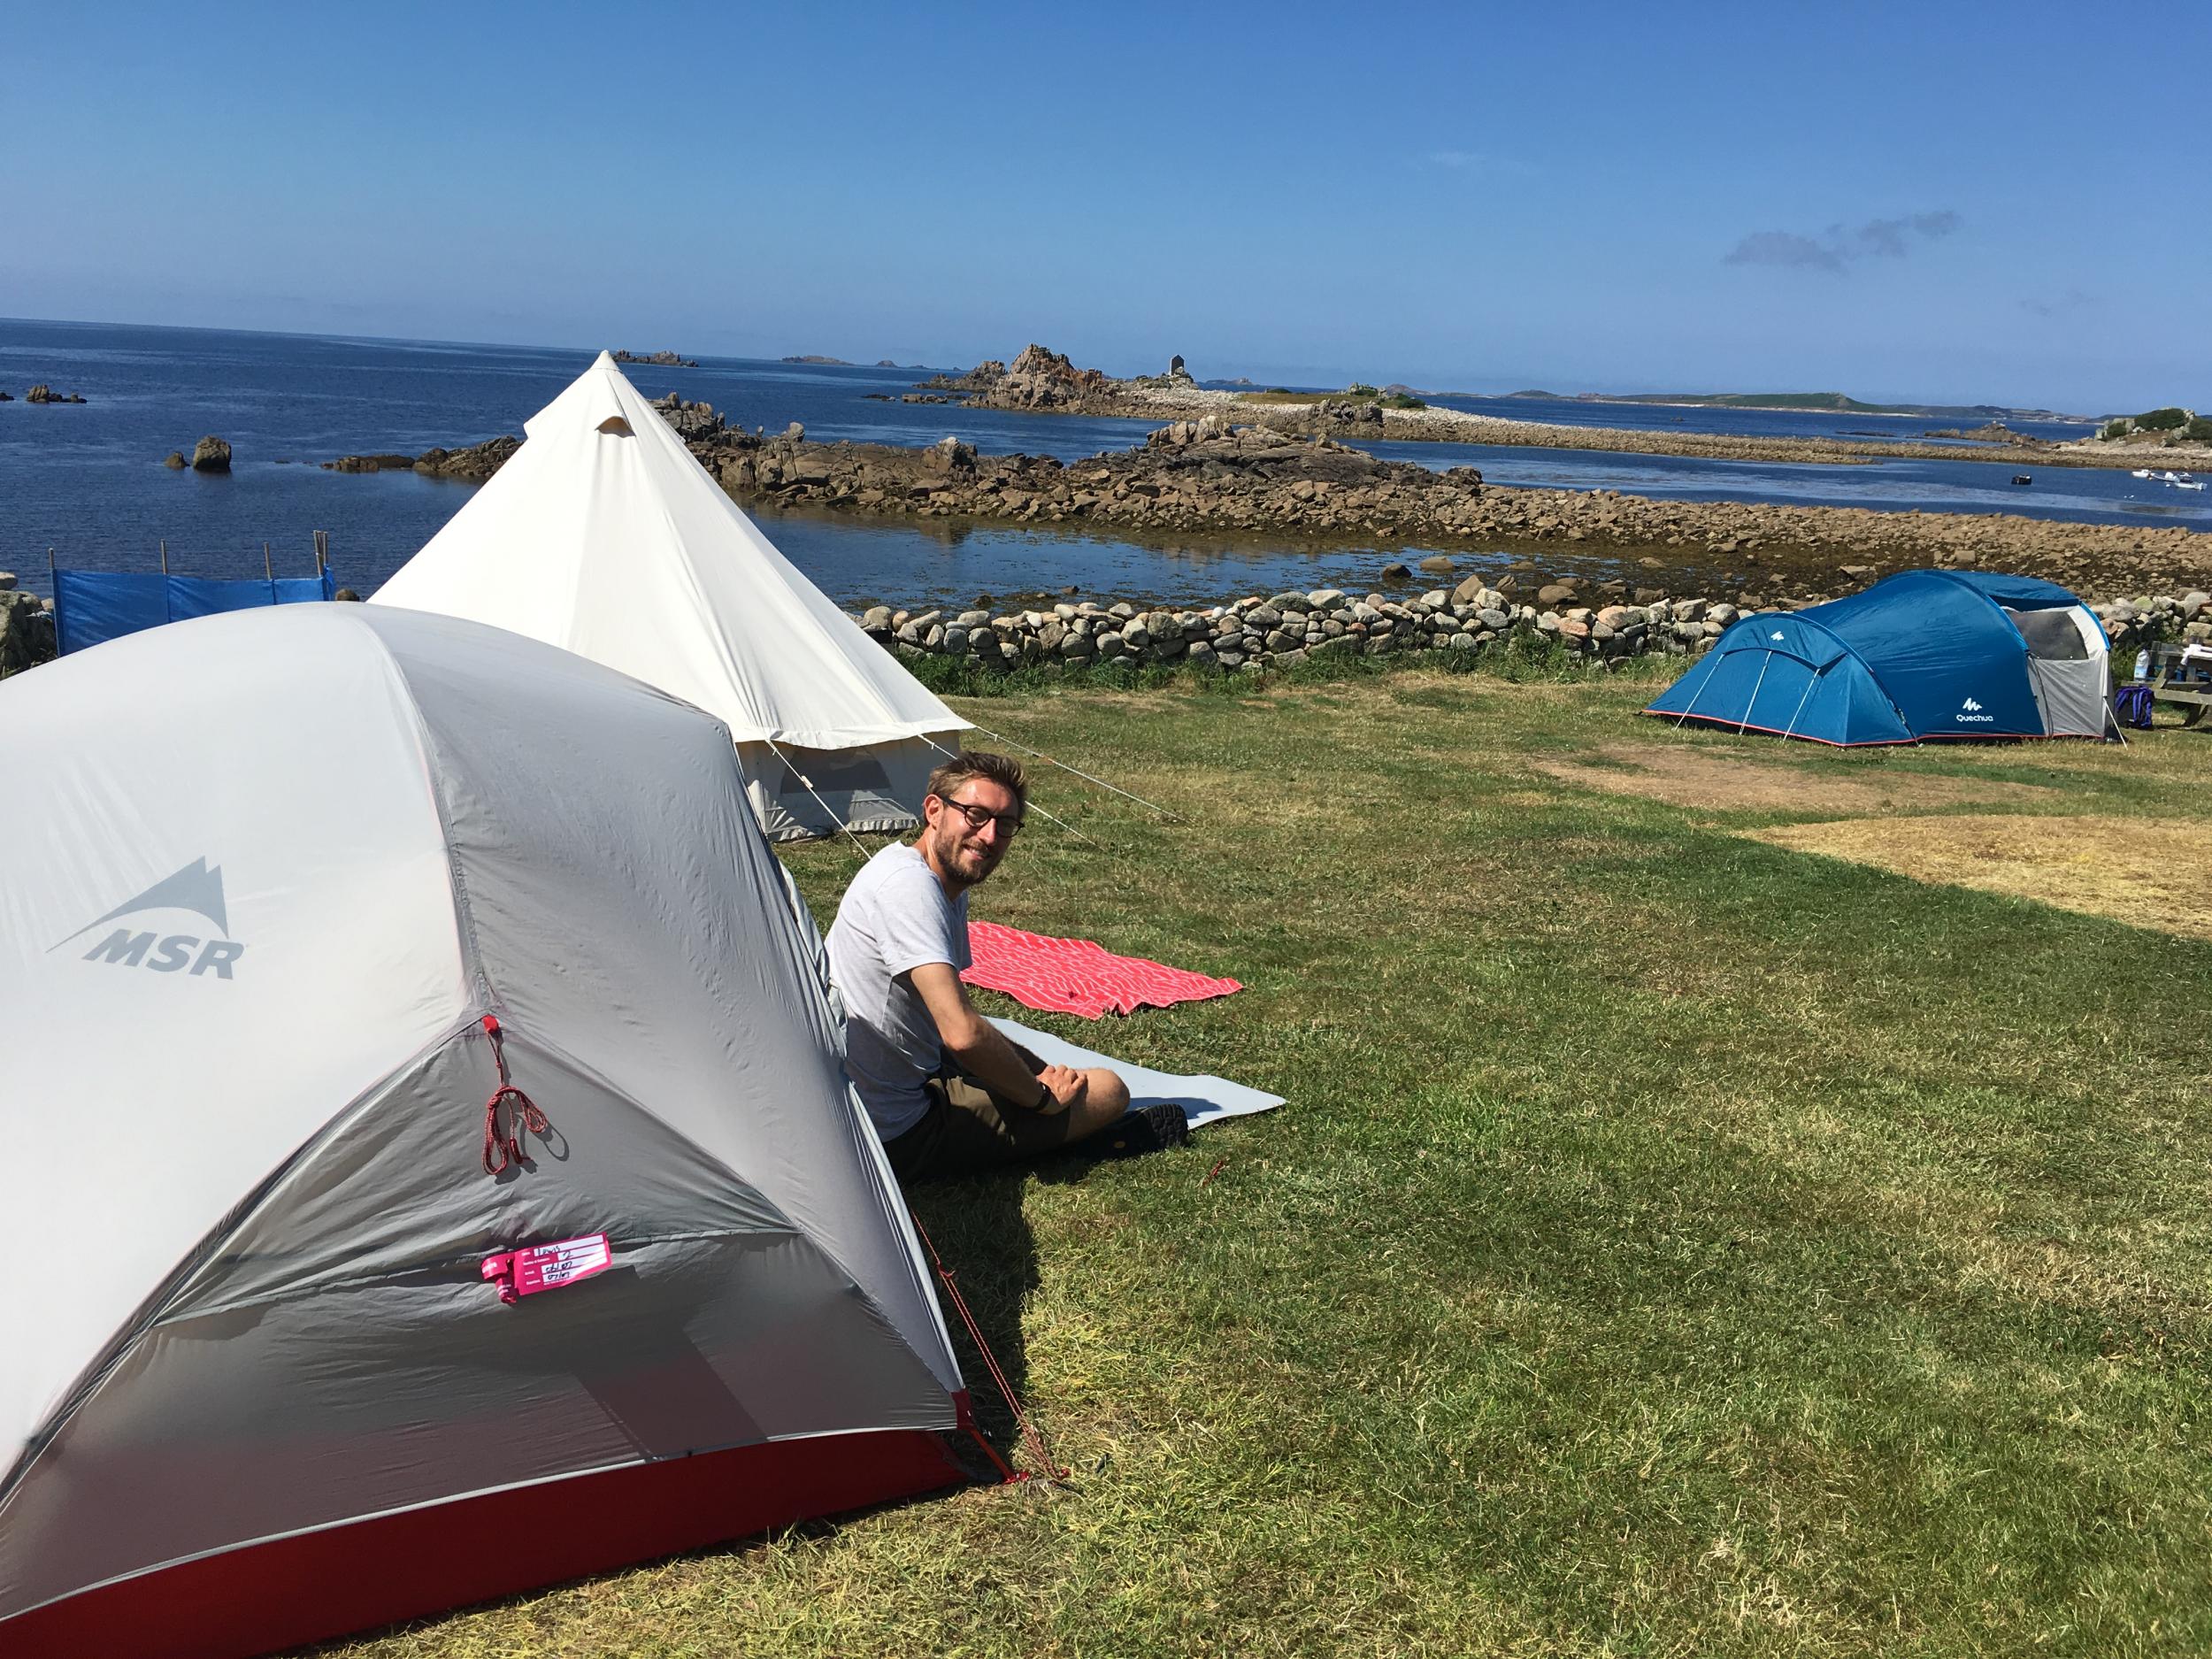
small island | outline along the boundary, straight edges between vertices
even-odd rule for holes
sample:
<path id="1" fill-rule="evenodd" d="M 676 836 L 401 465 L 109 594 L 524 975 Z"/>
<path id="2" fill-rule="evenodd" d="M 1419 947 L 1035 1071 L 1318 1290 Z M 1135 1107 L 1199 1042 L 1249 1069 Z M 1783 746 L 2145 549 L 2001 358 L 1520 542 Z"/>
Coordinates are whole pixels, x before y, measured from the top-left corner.
<path id="1" fill-rule="evenodd" d="M 856 366 L 847 360 L 826 355 L 810 354 L 798 356 L 786 356 L 778 360 L 783 364 L 828 366 Z"/>
<path id="2" fill-rule="evenodd" d="M 617 363 L 672 367 L 698 367 L 696 360 L 685 358 L 672 350 L 663 350 L 643 355 L 633 353 L 625 349 L 618 349 L 611 355 Z"/>

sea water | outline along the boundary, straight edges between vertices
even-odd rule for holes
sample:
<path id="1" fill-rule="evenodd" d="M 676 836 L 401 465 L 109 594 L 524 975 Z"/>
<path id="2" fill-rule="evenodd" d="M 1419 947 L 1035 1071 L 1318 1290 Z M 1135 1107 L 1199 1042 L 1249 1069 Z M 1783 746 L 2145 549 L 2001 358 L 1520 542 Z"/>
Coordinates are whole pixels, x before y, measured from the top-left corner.
<path id="1" fill-rule="evenodd" d="M 340 581 L 368 593 L 417 549 L 472 495 L 472 486 L 411 473 L 335 474 L 319 465 L 342 455 L 464 447 L 521 426 L 591 361 L 592 351 L 0 319 L 0 384 L 19 400 L 0 405 L 0 566 L 43 593 L 50 555 L 64 567 L 151 571 L 166 557 L 177 573 L 238 577 L 277 573 L 311 572 L 313 532 L 325 530 Z M 1373 588 L 1383 565 L 1422 551 L 1399 543 L 1318 549 L 1279 538 L 1093 534 L 1046 527 L 972 526 L 761 510 L 756 514 L 786 554 L 840 603 L 961 602 L 1073 588 L 1087 595 L 1187 603 L 1285 588 Z M 1970 462 L 1891 461 L 1838 467 L 1474 445 L 1377 444 L 1378 452 L 1436 467 L 1474 464 L 1493 481 L 1686 498 L 2013 512 L 2097 521 L 2212 525 L 2212 503 L 2108 470 L 2045 469 L 2028 490 L 2009 488 L 2010 468 Z M 795 419 L 812 438 L 922 445 L 955 434 L 987 453 L 1048 454 L 1068 461 L 1139 442 L 1155 421 L 1030 414 L 897 402 L 930 372 L 706 358 L 696 368 L 626 367 L 642 392 L 712 403 L 732 424 L 778 432 Z M 1699 430 L 1734 430 L 1747 416 L 1782 432 L 1823 419 L 1767 411 L 1684 410 Z M 228 475 L 164 467 L 206 434 L 225 437 L 234 450 Z M 1648 405 L 1575 405 L 1625 426 L 1653 425 Z M 41 380 L 85 404 L 28 405 L 21 394 Z M 1486 400 L 1534 419 L 1549 418 L 1533 400 Z"/>

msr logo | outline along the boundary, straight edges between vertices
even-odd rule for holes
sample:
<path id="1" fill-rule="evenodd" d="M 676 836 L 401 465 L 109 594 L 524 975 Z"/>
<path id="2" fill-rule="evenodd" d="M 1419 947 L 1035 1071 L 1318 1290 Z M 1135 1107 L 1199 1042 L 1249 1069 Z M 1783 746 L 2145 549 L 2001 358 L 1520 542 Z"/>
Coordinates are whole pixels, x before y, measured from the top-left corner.
<path id="1" fill-rule="evenodd" d="M 204 939 L 196 933 L 158 933 L 119 926 L 91 947 L 82 959 L 171 973 L 187 970 L 193 978 L 211 972 L 220 979 L 228 980 L 246 946 L 229 938 L 220 867 L 211 868 L 203 856 L 50 948 L 50 953 L 111 923 L 153 910 L 183 910 L 206 918 L 221 937 Z"/>
<path id="2" fill-rule="evenodd" d="M 1983 705 L 1969 695 L 1962 703 L 1962 711 L 1955 717 L 1955 721 L 1962 723 L 1993 723 L 1993 716 L 1982 712 Z"/>

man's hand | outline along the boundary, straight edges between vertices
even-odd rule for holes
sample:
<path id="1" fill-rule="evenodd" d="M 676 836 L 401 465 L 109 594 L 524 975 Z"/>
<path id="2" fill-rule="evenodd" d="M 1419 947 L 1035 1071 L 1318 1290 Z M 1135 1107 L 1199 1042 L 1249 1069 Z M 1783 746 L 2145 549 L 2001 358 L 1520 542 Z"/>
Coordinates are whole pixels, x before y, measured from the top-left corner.
<path id="1" fill-rule="evenodd" d="M 1087 1094 L 1088 1081 L 1085 1073 L 1064 1065 L 1048 1064 L 1036 1073 L 1038 1081 L 1043 1085 L 1047 1094 L 1036 1109 L 1041 1114 L 1048 1116 L 1057 1115 L 1080 1104 Z"/>

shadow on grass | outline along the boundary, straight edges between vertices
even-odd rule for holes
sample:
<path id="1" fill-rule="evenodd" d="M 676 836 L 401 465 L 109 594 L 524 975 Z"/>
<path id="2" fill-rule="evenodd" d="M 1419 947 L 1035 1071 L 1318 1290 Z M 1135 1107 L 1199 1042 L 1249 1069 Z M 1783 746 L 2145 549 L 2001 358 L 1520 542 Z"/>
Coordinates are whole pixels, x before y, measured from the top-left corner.
<path id="1" fill-rule="evenodd" d="M 1028 1294 L 1039 1283 L 1035 1240 L 1023 1210 L 1024 1173 L 1010 1170 L 955 1180 L 915 1186 L 907 1195 L 912 1211 L 1017 1400 L 1026 1391 L 1027 1374 L 1022 1315 Z M 941 1300 L 978 1425 L 1002 1458 L 1019 1467 L 1020 1431 L 949 1291 L 941 1286 Z M 995 1480 L 999 1473 L 977 1454 L 972 1459 L 979 1479 Z M 977 1450 L 954 1435 L 947 1439 L 964 1457 Z"/>

